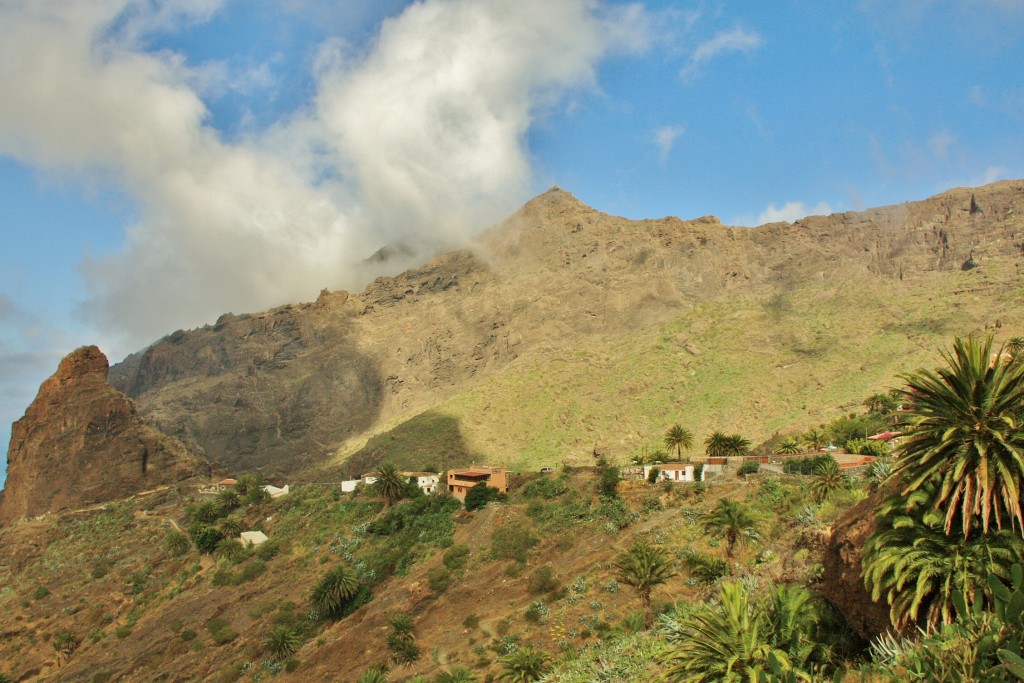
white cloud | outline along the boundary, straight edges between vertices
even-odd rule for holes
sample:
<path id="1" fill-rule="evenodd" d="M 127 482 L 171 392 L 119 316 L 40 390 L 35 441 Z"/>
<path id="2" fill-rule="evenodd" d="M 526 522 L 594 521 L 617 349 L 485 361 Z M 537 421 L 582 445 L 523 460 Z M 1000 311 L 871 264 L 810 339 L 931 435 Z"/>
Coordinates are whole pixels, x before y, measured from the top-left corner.
<path id="1" fill-rule="evenodd" d="M 658 129 L 654 135 L 654 142 L 659 152 L 659 160 L 663 163 L 666 161 L 677 139 L 684 134 L 686 128 L 682 125 L 670 125 Z"/>
<path id="2" fill-rule="evenodd" d="M 36 167 L 89 180 L 99 174 L 119 185 L 138 202 L 141 219 L 128 232 L 122 249 L 82 264 L 90 295 L 85 310 L 94 327 L 122 335 L 107 342 L 117 353 L 132 350 L 173 329 L 209 322 L 222 312 L 257 310 L 281 303 L 312 298 L 321 287 L 360 287 L 356 264 L 381 243 L 416 233 L 455 241 L 501 217 L 525 198 L 531 171 L 524 140 L 532 121 L 570 92 L 594 86 L 596 64 L 609 53 L 644 49 L 651 22 L 640 6 L 608 6 L 588 0 L 491 0 L 424 0 L 385 21 L 372 44 L 358 55 L 338 41 L 325 47 L 316 65 L 318 93 L 299 116 L 231 143 L 212 127 L 204 98 L 231 76 L 216 64 L 187 65 L 180 54 L 144 51 L 146 35 L 214 17 L 224 0 L 174 0 L 158 3 L 123 0 L 14 0 L 0 4 L 0 152 Z M 272 76 L 257 69 L 248 77 L 248 87 L 266 87 Z"/>
<path id="3" fill-rule="evenodd" d="M 745 226 L 758 226 L 770 223 L 781 222 L 794 222 L 811 215 L 829 215 L 835 211 L 828 202 L 822 201 L 812 207 L 808 207 L 804 202 L 790 201 L 779 207 L 772 203 L 758 215 L 755 220 L 748 217 L 739 217 L 732 222 L 736 225 Z"/>
<path id="4" fill-rule="evenodd" d="M 696 77 L 706 64 L 722 54 L 733 52 L 740 52 L 747 53 L 757 50 L 763 43 L 763 39 L 759 33 L 739 27 L 730 30 L 719 32 L 712 38 L 699 44 L 685 66 L 680 70 L 680 76 L 685 80 L 691 80 Z"/>

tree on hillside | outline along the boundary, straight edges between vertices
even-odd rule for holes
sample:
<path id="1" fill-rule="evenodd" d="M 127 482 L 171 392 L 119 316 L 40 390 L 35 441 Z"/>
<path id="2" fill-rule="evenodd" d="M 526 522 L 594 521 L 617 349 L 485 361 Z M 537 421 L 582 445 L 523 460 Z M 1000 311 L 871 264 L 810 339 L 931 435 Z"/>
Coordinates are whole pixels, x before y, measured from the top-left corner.
<path id="1" fill-rule="evenodd" d="M 832 457 L 826 457 L 815 466 L 814 477 L 810 485 L 811 492 L 817 502 L 822 502 L 829 499 L 836 491 L 850 487 L 850 480 L 842 471 L 838 462 Z"/>
<path id="2" fill-rule="evenodd" d="M 728 456 L 728 451 L 729 437 L 722 432 L 716 431 L 706 438 L 704 443 L 706 455 L 710 457 L 724 457 Z"/>
<path id="3" fill-rule="evenodd" d="M 653 614 L 651 606 L 651 593 L 654 588 L 677 574 L 676 568 L 666 549 L 651 545 L 643 541 L 636 541 L 630 550 L 618 556 L 614 563 L 619 572 L 619 577 L 622 582 L 634 587 L 639 594 L 643 605 L 646 627 L 650 628 L 653 621 Z"/>
<path id="4" fill-rule="evenodd" d="M 1024 471 L 1024 364 L 1001 361 L 1002 350 L 994 357 L 991 335 L 980 340 L 973 336 L 955 339 L 951 350 L 942 350 L 945 367 L 903 375 L 908 409 L 901 414 L 900 427 L 905 435 L 894 466 L 894 475 L 902 478 L 904 496 L 927 487 L 934 492 L 933 507 L 945 509 L 944 531 L 949 534 L 958 529 L 967 537 L 978 524 L 985 534 L 994 526 L 1001 529 L 1005 524 L 1024 533 L 1024 512 L 1021 505 Z"/>
<path id="5" fill-rule="evenodd" d="M 869 396 L 862 404 L 871 412 L 887 415 L 895 411 L 901 402 L 901 397 L 899 393 L 887 392 L 879 392 Z"/>
<path id="6" fill-rule="evenodd" d="M 827 437 L 821 429 L 816 428 L 812 428 L 805 433 L 803 437 L 803 441 L 809 448 L 815 452 L 817 452 L 825 445 Z"/>
<path id="7" fill-rule="evenodd" d="M 345 564 L 339 564 L 322 577 L 310 594 L 310 605 L 321 618 L 332 618 L 340 616 L 358 592 L 360 581 L 355 572 Z"/>
<path id="8" fill-rule="evenodd" d="M 693 444 L 693 436 L 691 432 L 678 424 L 674 424 L 666 433 L 664 437 L 665 446 L 671 451 L 675 447 L 678 458 L 682 458 L 681 453 L 683 448 L 690 449 Z"/>
<path id="9" fill-rule="evenodd" d="M 719 500 L 714 510 L 705 516 L 704 527 L 707 532 L 723 535 L 726 541 L 726 556 L 732 559 L 735 546 L 742 543 L 745 537 L 749 537 L 756 534 L 756 520 L 747 505 L 738 501 L 724 498 Z"/>
<path id="10" fill-rule="evenodd" d="M 485 482 L 478 482 L 465 493 L 464 505 L 466 510 L 471 511 L 485 507 L 487 503 L 493 500 L 504 500 L 506 496 L 500 492 L 497 488 L 487 486 Z"/>
<path id="11" fill-rule="evenodd" d="M 397 468 L 391 463 L 383 463 L 378 469 L 376 479 L 371 486 L 375 493 L 385 498 L 387 507 L 406 496 L 408 492 L 408 483 L 406 479 L 399 474 Z"/>
<path id="12" fill-rule="evenodd" d="M 751 442 L 740 434 L 734 434 L 726 438 L 726 455 L 729 457 L 741 457 L 749 453 Z"/>
<path id="13" fill-rule="evenodd" d="M 775 451 L 778 454 L 796 454 L 801 452 L 800 443 L 797 437 L 789 436 L 782 439 Z"/>

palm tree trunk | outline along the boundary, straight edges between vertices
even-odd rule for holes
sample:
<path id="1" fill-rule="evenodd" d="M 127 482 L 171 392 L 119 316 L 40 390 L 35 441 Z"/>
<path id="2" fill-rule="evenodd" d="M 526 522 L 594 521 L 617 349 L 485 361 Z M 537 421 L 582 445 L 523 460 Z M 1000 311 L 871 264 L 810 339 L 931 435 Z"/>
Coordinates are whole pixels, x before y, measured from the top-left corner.
<path id="1" fill-rule="evenodd" d="M 641 593 L 641 598 L 643 606 L 645 619 L 645 627 L 648 631 L 653 623 L 653 613 L 651 603 L 651 597 L 650 590 L 643 590 Z"/>

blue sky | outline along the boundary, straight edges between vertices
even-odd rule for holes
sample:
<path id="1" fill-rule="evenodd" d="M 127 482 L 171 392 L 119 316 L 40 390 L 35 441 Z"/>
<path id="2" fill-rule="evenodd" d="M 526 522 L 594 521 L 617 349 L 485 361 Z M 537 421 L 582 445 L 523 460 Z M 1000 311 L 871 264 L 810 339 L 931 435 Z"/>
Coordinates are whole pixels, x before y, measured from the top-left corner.
<path id="1" fill-rule="evenodd" d="M 95 342 L 115 361 L 171 331 L 212 322 L 220 312 L 244 312 L 314 298 L 321 287 L 359 289 L 371 275 L 358 262 L 388 241 L 414 234 L 455 243 L 494 222 L 551 185 L 560 185 L 599 210 L 635 218 L 715 214 L 728 224 L 748 225 L 920 199 L 952 187 L 1024 176 L 1024 4 L 1013 0 L 902 0 L 851 2 L 622 2 L 590 0 L 356 0 L 0 0 L 0 308 L 0 441 L 8 443 L 9 430 L 64 353 Z"/>

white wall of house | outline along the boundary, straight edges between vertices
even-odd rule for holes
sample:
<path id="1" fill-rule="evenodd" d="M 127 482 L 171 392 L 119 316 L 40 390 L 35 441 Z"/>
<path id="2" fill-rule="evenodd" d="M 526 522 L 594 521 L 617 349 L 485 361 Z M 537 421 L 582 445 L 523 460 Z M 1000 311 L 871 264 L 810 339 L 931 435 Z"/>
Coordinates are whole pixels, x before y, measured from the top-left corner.
<path id="1" fill-rule="evenodd" d="M 648 478 L 652 469 L 656 468 L 659 469 L 658 480 L 666 480 L 676 482 L 691 482 L 695 481 L 695 465 L 678 466 L 674 465 L 644 465 L 644 479 Z"/>

